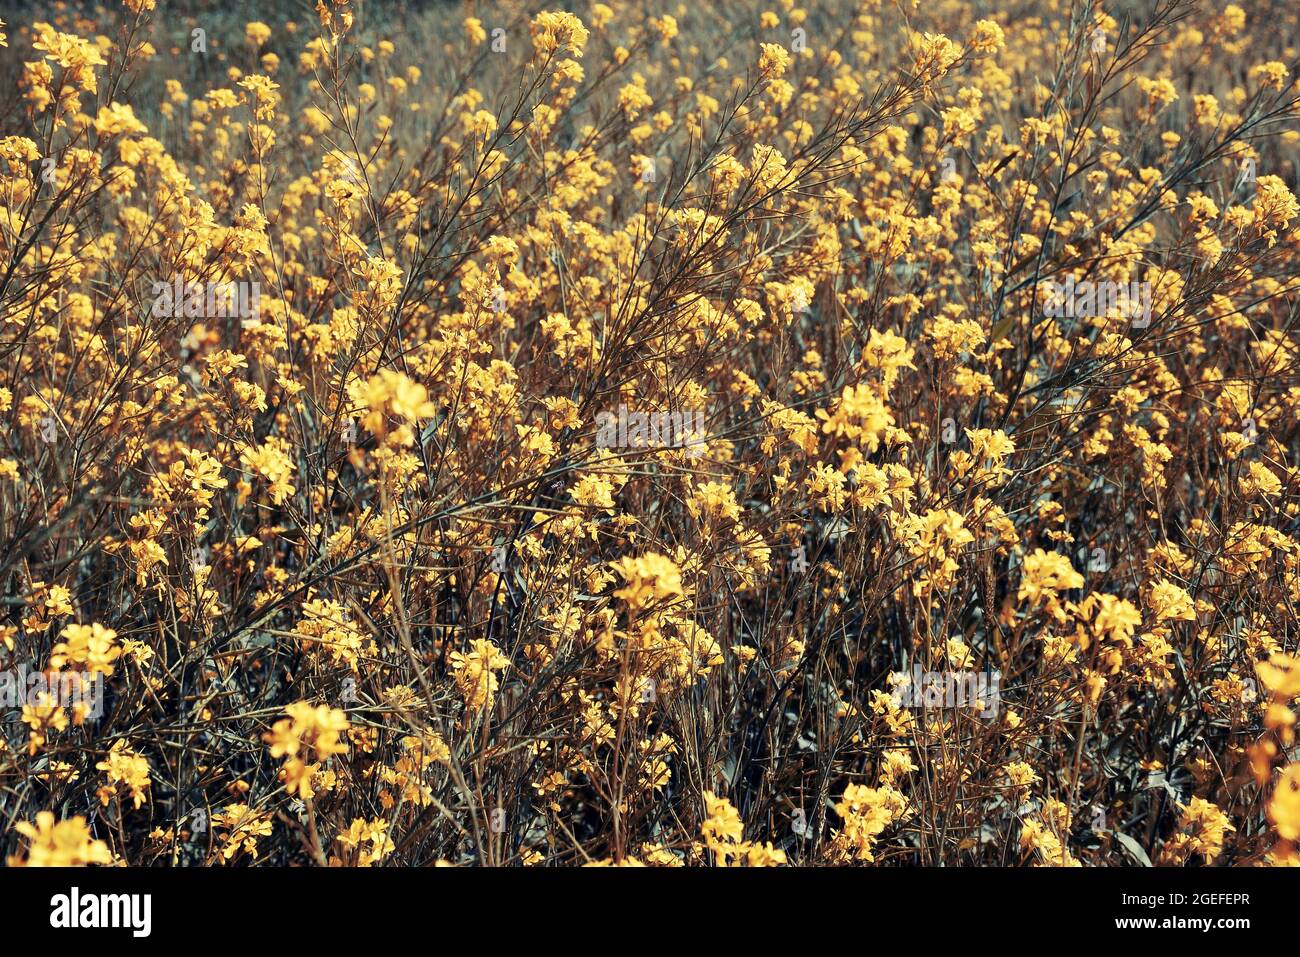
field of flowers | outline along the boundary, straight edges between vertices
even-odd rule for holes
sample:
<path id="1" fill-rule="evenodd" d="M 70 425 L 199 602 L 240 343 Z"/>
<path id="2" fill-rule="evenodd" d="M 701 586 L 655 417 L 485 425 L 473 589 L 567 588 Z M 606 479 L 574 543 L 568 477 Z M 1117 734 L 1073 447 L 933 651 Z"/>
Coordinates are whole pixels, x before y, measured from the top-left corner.
<path id="1" fill-rule="evenodd" d="M 0 825 L 9 865 L 1056 866 L 1300 864 L 1300 331 L 1299 6 L 1283 0 L 794 1 L 441 3 L 103 2 L 0 6 Z"/>

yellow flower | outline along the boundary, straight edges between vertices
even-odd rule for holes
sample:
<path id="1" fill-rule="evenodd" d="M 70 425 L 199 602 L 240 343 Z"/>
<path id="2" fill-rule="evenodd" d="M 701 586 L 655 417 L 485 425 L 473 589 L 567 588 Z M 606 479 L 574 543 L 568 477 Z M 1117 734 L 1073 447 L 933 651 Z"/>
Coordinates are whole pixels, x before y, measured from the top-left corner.
<path id="1" fill-rule="evenodd" d="M 703 794 L 707 818 L 701 828 L 704 838 L 711 848 L 716 848 L 725 843 L 739 842 L 743 836 L 743 826 L 737 811 L 725 797 L 718 796 L 707 790 Z"/>
<path id="2" fill-rule="evenodd" d="M 975 25 L 975 30 L 969 44 L 971 51 L 977 54 L 984 55 L 997 52 L 1005 46 L 1005 36 L 1003 30 L 995 21 L 988 19 L 980 19 Z"/>
<path id="3" fill-rule="evenodd" d="M 530 32 L 535 51 L 543 55 L 549 55 L 559 51 L 567 51 L 581 59 L 589 34 L 579 18 L 570 13 L 542 11 L 530 23 Z"/>
<path id="4" fill-rule="evenodd" d="M 149 764 L 145 758 L 131 750 L 123 740 L 119 739 L 112 746 L 105 761 L 96 763 L 96 769 L 105 771 L 109 784 L 99 791 L 101 802 L 107 806 L 111 797 L 117 794 L 117 785 L 122 784 L 129 789 L 135 808 L 139 808 L 147 799 L 146 792 L 150 787 Z"/>
<path id="5" fill-rule="evenodd" d="M 318 759 L 323 760 L 335 754 L 344 753 L 347 747 L 339 741 L 339 735 L 348 729 L 349 722 L 345 712 L 324 704 L 314 705 L 306 701 L 299 701 L 285 707 L 289 718 L 278 720 L 263 738 L 269 744 L 272 757 L 295 756 L 302 750 L 313 748 Z"/>
<path id="6" fill-rule="evenodd" d="M 112 857 L 104 841 L 92 838 L 85 818 L 79 815 L 58 822 L 51 811 L 41 811 L 37 815 L 35 824 L 20 822 L 14 826 L 20 834 L 28 838 L 27 855 L 8 858 L 7 865 L 15 867 L 77 867 L 92 864 L 110 864 Z"/>
<path id="7" fill-rule="evenodd" d="M 648 22 L 651 29 L 659 34 L 661 42 L 666 46 L 678 33 L 678 26 L 675 18 L 668 15 L 660 17 L 651 17 Z"/>
<path id="8" fill-rule="evenodd" d="M 260 446 L 245 446 L 240 453 L 240 462 L 246 467 L 268 481 L 272 500 L 276 505 L 281 504 L 296 490 L 291 481 L 295 472 L 295 466 L 289 452 L 289 442 L 279 437 L 271 436 Z"/>
<path id="9" fill-rule="evenodd" d="M 778 44 L 762 43 L 761 48 L 762 52 L 760 57 L 759 66 L 760 73 L 777 78 L 783 76 L 787 69 L 791 60 L 790 53 Z"/>
<path id="10" fill-rule="evenodd" d="M 1162 579 L 1153 584 L 1148 597 L 1148 604 L 1152 609 L 1157 623 L 1169 620 L 1196 620 L 1195 608 L 1191 598 L 1185 590 L 1173 583 Z"/>
<path id="11" fill-rule="evenodd" d="M 258 853 L 258 838 L 272 835 L 272 819 L 267 813 L 253 810 L 246 804 L 231 804 L 212 816 L 213 829 L 219 832 L 225 832 L 221 840 L 220 856 L 223 861 L 229 861 L 242 850 L 256 860 Z"/>
<path id="12" fill-rule="evenodd" d="M 1020 586 L 1017 595 L 1018 599 L 1028 599 L 1033 605 L 1045 600 L 1050 602 L 1060 591 L 1081 588 L 1085 582 L 1083 576 L 1075 570 L 1067 557 L 1058 553 L 1035 549 L 1031 554 L 1025 557 Z"/>
<path id="13" fill-rule="evenodd" d="M 375 435 L 384 435 L 387 430 L 384 415 L 388 413 L 408 423 L 413 423 L 433 417 L 437 412 L 437 408 L 429 398 L 427 389 L 404 374 L 393 370 L 384 369 L 367 381 L 364 387 L 356 393 L 358 403 L 372 411 L 362 420 L 365 427 Z"/>
<path id="14" fill-rule="evenodd" d="M 1285 768 L 1275 785 L 1268 809 L 1269 818 L 1274 824 L 1280 837 L 1286 840 L 1294 842 L 1300 841 L 1300 763 L 1292 763 Z"/>
<path id="15" fill-rule="evenodd" d="M 680 567 L 669 558 L 661 554 L 653 552 L 636 557 L 626 557 L 611 563 L 611 570 L 620 575 L 627 584 L 614 592 L 615 597 L 621 598 L 633 608 L 639 608 L 652 601 L 684 596 Z"/>
<path id="16" fill-rule="evenodd" d="M 1184 833 L 1179 835 L 1172 852 L 1179 855 L 1188 854 L 1200 854 L 1206 864 L 1211 863 L 1222 851 L 1227 831 L 1235 830 L 1222 809 L 1200 797 L 1194 797 L 1186 804 L 1179 804 L 1181 815 L 1179 826 Z"/>
<path id="17" fill-rule="evenodd" d="M 456 682 L 467 707 L 470 711 L 478 711 L 488 706 L 495 696 L 498 686 L 498 680 L 495 673 L 508 667 L 509 661 L 494 643 L 486 639 L 475 639 L 471 644 L 471 649 L 468 653 L 452 652 L 450 659 Z"/>
<path id="18" fill-rule="evenodd" d="M 687 503 L 688 508 L 697 519 L 702 515 L 715 520 L 738 521 L 741 513 L 740 506 L 736 501 L 734 493 L 729 486 L 718 482 L 707 482 L 700 485 Z"/>
<path id="19" fill-rule="evenodd" d="M 245 25 L 245 37 L 254 47 L 259 48 L 265 44 L 271 35 L 271 28 L 266 24 L 259 21 L 251 21 Z"/>
<path id="20" fill-rule="evenodd" d="M 1266 690 L 1282 701 L 1289 701 L 1300 695 L 1300 659 L 1286 654 L 1275 653 L 1266 661 L 1255 662 L 1255 670 L 1259 680 Z"/>
<path id="21" fill-rule="evenodd" d="M 53 668 L 59 669 L 70 663 L 79 666 L 90 674 L 99 673 L 113 675 L 115 663 L 122 650 L 117 644 L 117 633 L 96 623 L 91 625 L 69 625 L 60 633 L 64 641 L 55 644 L 50 661 Z"/>
<path id="22" fill-rule="evenodd" d="M 842 799 L 833 807 L 842 820 L 842 829 L 835 835 L 833 843 L 839 853 L 848 855 L 865 862 L 874 862 L 874 845 L 879 835 L 892 823 L 905 814 L 907 806 L 903 795 L 888 785 L 878 789 L 856 784 L 846 786 Z"/>
<path id="23" fill-rule="evenodd" d="M 1250 78 L 1260 83 L 1261 87 L 1281 90 L 1285 84 L 1289 74 L 1287 67 L 1281 61 L 1271 61 L 1251 67 L 1249 73 Z"/>
<path id="24" fill-rule="evenodd" d="M 137 120 L 131 107 L 124 104 L 112 103 L 106 106 L 101 107 L 97 118 L 94 124 L 96 131 L 102 135 L 137 134 L 144 134 L 148 132 L 147 127 Z"/>

